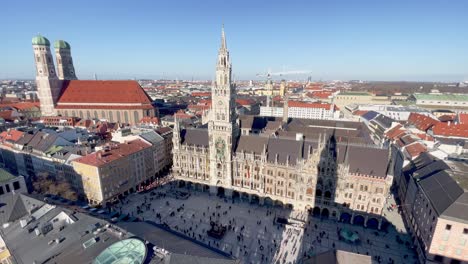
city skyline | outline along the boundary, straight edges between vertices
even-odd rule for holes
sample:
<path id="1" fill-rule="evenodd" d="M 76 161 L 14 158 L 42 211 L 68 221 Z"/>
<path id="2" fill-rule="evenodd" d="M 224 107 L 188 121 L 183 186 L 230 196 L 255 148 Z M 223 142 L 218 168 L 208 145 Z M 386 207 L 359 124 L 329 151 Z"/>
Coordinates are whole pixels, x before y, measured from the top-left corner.
<path id="1" fill-rule="evenodd" d="M 79 79 L 92 79 L 95 72 L 100 79 L 158 78 L 181 79 L 213 79 L 212 69 L 215 64 L 213 51 L 218 40 L 221 24 L 225 24 L 231 53 L 235 55 L 233 73 L 236 79 L 258 79 L 255 74 L 268 72 L 306 72 L 310 74 L 284 76 L 288 79 L 305 79 L 310 75 L 314 80 L 353 79 L 388 81 L 468 81 L 468 50 L 461 48 L 468 46 L 468 38 L 462 29 L 468 27 L 468 19 L 462 15 L 467 9 L 467 4 L 461 1 L 453 1 L 449 4 L 432 1 L 406 3 L 400 1 L 389 3 L 375 3 L 367 1 L 349 3 L 338 1 L 326 4 L 322 3 L 295 2 L 284 4 L 261 2 L 251 3 L 241 2 L 222 4 L 209 1 L 195 6 L 191 3 L 141 3 L 137 6 L 127 3 L 112 6 L 105 2 L 59 5 L 52 3 L 44 5 L 33 2 L 7 3 L 2 23 L 10 25 L 1 29 L 4 36 L 9 36 L 9 40 L 0 44 L 5 52 L 1 54 L 0 79 L 34 79 L 34 65 L 31 54 L 30 39 L 39 32 L 52 42 L 59 39 L 67 40 L 71 45 L 77 74 Z M 51 18 L 39 23 L 34 22 L 38 13 Z M 62 12 L 69 8 L 74 12 Z"/>

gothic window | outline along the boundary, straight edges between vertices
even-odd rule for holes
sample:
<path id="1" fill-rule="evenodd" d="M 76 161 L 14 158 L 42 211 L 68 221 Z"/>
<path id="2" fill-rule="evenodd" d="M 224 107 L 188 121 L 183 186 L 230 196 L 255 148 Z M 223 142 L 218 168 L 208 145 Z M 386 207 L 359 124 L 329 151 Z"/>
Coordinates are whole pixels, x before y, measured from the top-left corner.
<path id="1" fill-rule="evenodd" d="M 117 121 L 119 122 L 123 121 L 121 119 L 121 115 L 120 111 L 117 111 Z"/>
<path id="2" fill-rule="evenodd" d="M 94 111 L 94 118 L 98 118 L 98 114 L 97 111 Z"/>
<path id="3" fill-rule="evenodd" d="M 71 113 L 73 117 L 75 116 L 75 112 L 74 109 Z"/>
<path id="4" fill-rule="evenodd" d="M 316 190 L 316 195 L 317 197 L 321 197 L 322 195 L 322 191 L 319 189 Z"/>
<path id="5" fill-rule="evenodd" d="M 138 111 L 134 111 L 134 122 L 136 123 L 140 121 L 138 120 L 140 120 Z"/>
<path id="6" fill-rule="evenodd" d="M 101 118 L 106 118 L 106 114 L 104 110 L 102 110 L 101 114 Z"/>
<path id="7" fill-rule="evenodd" d="M 40 56 L 36 56 L 36 61 L 39 62 L 40 62 Z"/>
<path id="8" fill-rule="evenodd" d="M 83 113 L 80 109 L 79 113 L 79 117 L 81 118 L 85 117 L 83 115 Z"/>
<path id="9" fill-rule="evenodd" d="M 109 111 L 109 120 L 110 122 L 114 122 L 113 116 L 113 112 L 111 111 Z"/>
<path id="10" fill-rule="evenodd" d="M 90 111 L 88 109 L 87 114 L 87 119 L 90 119 L 91 117 Z"/>
<path id="11" fill-rule="evenodd" d="M 128 112 L 126 111 L 124 111 L 124 119 L 125 123 L 129 123 Z"/>
<path id="12" fill-rule="evenodd" d="M 66 110 L 65 109 L 64 114 L 67 118 L 68 116 L 68 111 Z"/>

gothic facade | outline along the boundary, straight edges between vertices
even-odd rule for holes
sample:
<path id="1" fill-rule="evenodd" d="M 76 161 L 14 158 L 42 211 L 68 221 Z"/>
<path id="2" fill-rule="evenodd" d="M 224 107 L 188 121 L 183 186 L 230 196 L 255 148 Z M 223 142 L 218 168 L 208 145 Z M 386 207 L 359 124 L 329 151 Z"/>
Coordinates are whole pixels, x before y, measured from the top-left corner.
<path id="1" fill-rule="evenodd" d="M 173 141 L 173 175 L 181 184 L 233 198 L 245 199 L 262 204 L 281 205 L 300 210 L 310 210 L 311 213 L 344 221 L 357 222 L 379 226 L 381 222 L 382 211 L 393 180 L 388 164 L 388 150 L 370 145 L 358 122 L 343 122 L 324 120 L 279 119 L 260 117 L 237 117 L 235 113 L 235 86 L 231 81 L 231 65 L 223 29 L 216 69 L 216 81 L 212 88 L 212 118 L 205 127 L 191 128 L 182 128 L 176 120 Z"/>

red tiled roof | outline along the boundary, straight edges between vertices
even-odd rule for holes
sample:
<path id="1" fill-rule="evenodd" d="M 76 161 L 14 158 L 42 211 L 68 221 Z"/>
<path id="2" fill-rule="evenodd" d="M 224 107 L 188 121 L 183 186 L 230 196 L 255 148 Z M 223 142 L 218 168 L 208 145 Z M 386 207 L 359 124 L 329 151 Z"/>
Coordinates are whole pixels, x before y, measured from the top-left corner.
<path id="1" fill-rule="evenodd" d="M 256 103 L 255 100 L 251 99 L 236 99 L 236 103 L 244 106 L 247 105 L 252 105 Z"/>
<path id="2" fill-rule="evenodd" d="M 433 126 L 439 123 L 439 121 L 430 117 L 421 114 L 415 113 L 411 113 L 408 119 L 407 123 L 413 125 L 418 129 L 424 131 L 426 131 Z"/>
<path id="3" fill-rule="evenodd" d="M 15 119 L 16 119 L 16 118 L 12 116 L 13 112 L 12 110 L 3 110 L 5 111 L 0 111 L 0 118 L 3 118 L 4 120 L 11 121 Z"/>
<path id="4" fill-rule="evenodd" d="M 20 102 L 18 103 L 12 104 L 11 106 L 21 111 L 30 109 L 35 108 L 40 109 L 40 103 L 38 102 Z"/>
<path id="5" fill-rule="evenodd" d="M 418 142 L 417 142 L 410 144 L 405 147 L 405 151 L 409 154 L 409 156 L 413 158 L 418 156 L 422 153 L 427 151 L 427 148 L 422 144 Z"/>
<path id="6" fill-rule="evenodd" d="M 211 92 L 193 92 L 190 94 L 194 97 L 209 97 L 211 96 Z"/>
<path id="7" fill-rule="evenodd" d="M 433 134 L 437 136 L 456 137 L 468 138 L 468 124 L 455 124 L 448 122 L 450 123 L 441 123 L 443 122 L 436 124 L 433 128 Z"/>
<path id="8" fill-rule="evenodd" d="M 198 104 L 199 105 L 206 105 L 211 106 L 212 102 L 212 100 L 210 99 L 203 99 L 199 101 Z"/>
<path id="9" fill-rule="evenodd" d="M 458 116 L 458 122 L 462 124 L 468 124 L 468 113 L 459 113 Z"/>
<path id="10" fill-rule="evenodd" d="M 430 135 L 426 133 L 418 133 L 414 135 L 418 136 L 418 137 L 423 140 L 430 141 L 434 141 L 434 138 Z"/>
<path id="11" fill-rule="evenodd" d="M 362 110 L 357 110 L 352 113 L 352 114 L 358 116 L 362 116 L 368 112 L 370 111 Z"/>
<path id="12" fill-rule="evenodd" d="M 151 148 L 151 144 L 149 144 L 140 139 L 135 140 L 124 143 L 110 146 L 108 150 L 101 150 L 87 155 L 83 157 L 79 158 L 73 161 L 80 163 L 98 167 L 106 164 L 113 161 L 120 159 L 147 148 Z"/>
<path id="13" fill-rule="evenodd" d="M 120 109 L 124 110 L 129 109 L 127 110 L 137 109 L 141 109 L 148 110 L 153 109 L 155 108 L 151 105 L 136 105 L 132 106 L 116 105 L 58 105 L 54 108 L 59 109 L 112 109 L 112 110 L 116 109 Z"/>
<path id="14" fill-rule="evenodd" d="M 323 99 L 328 99 L 332 94 L 332 92 L 324 91 L 313 91 L 312 93 L 313 97 Z"/>
<path id="15" fill-rule="evenodd" d="M 454 120 L 456 116 L 452 115 L 443 115 L 438 117 L 439 121 L 443 122 L 454 121 Z"/>
<path id="16" fill-rule="evenodd" d="M 398 138 L 403 135 L 404 135 L 406 131 L 401 124 L 397 124 L 397 125 L 385 132 L 385 136 L 388 138 L 393 140 L 394 139 Z"/>
<path id="17" fill-rule="evenodd" d="M 187 114 L 181 110 L 178 111 L 178 112 L 174 114 L 174 117 L 177 117 L 179 119 L 190 119 L 194 116 L 193 115 Z"/>
<path id="18" fill-rule="evenodd" d="M 7 140 L 13 142 L 15 142 L 21 138 L 24 133 L 25 132 L 23 132 L 16 130 L 12 130 L 8 131 L 5 131 L 1 133 L 0 134 L 0 140 L 3 142 Z"/>
<path id="19" fill-rule="evenodd" d="M 151 105 L 152 100 L 151 99 L 136 81 L 115 81 L 75 80 L 68 81 L 64 81 L 61 95 L 58 101 L 58 105 L 65 103 L 89 103 L 106 105 L 107 104 L 134 104 Z M 92 108 L 95 106 L 88 106 L 88 108 Z"/>
<path id="20" fill-rule="evenodd" d="M 288 107 L 308 108 L 320 108 L 324 109 L 329 110 L 331 106 L 331 104 L 323 103 L 310 103 L 295 101 L 288 101 Z M 335 110 L 337 110 L 336 104 L 335 106 Z"/>
<path id="21" fill-rule="evenodd" d="M 159 124 L 160 122 L 159 118 L 155 117 L 151 117 L 147 116 L 148 117 L 142 117 L 144 118 L 140 119 L 140 123 Z"/>

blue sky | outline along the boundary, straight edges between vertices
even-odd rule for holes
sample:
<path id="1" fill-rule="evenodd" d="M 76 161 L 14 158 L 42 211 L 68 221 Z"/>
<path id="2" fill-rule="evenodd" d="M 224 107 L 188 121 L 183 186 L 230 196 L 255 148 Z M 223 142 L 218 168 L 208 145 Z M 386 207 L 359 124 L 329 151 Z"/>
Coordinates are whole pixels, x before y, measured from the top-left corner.
<path id="1" fill-rule="evenodd" d="M 77 74 L 79 79 L 90 79 L 96 72 L 99 78 L 117 79 L 130 78 L 152 78 L 213 79 L 217 50 L 219 45 L 221 24 L 224 23 L 235 76 L 239 79 L 255 78 L 255 74 L 268 71 L 309 71 L 312 79 L 417 80 L 459 81 L 468 79 L 468 0 L 435 1 L 381 0 L 273 1 L 238 0 L 234 1 L 209 0 L 205 1 L 111 1 L 103 0 L 87 1 L 26 1 L 3 1 L 0 19 L 0 79 L 11 78 L 34 78 L 34 69 L 31 38 L 39 32 L 50 40 L 64 39 L 71 44 Z M 287 76 L 288 80 L 306 76 Z"/>

